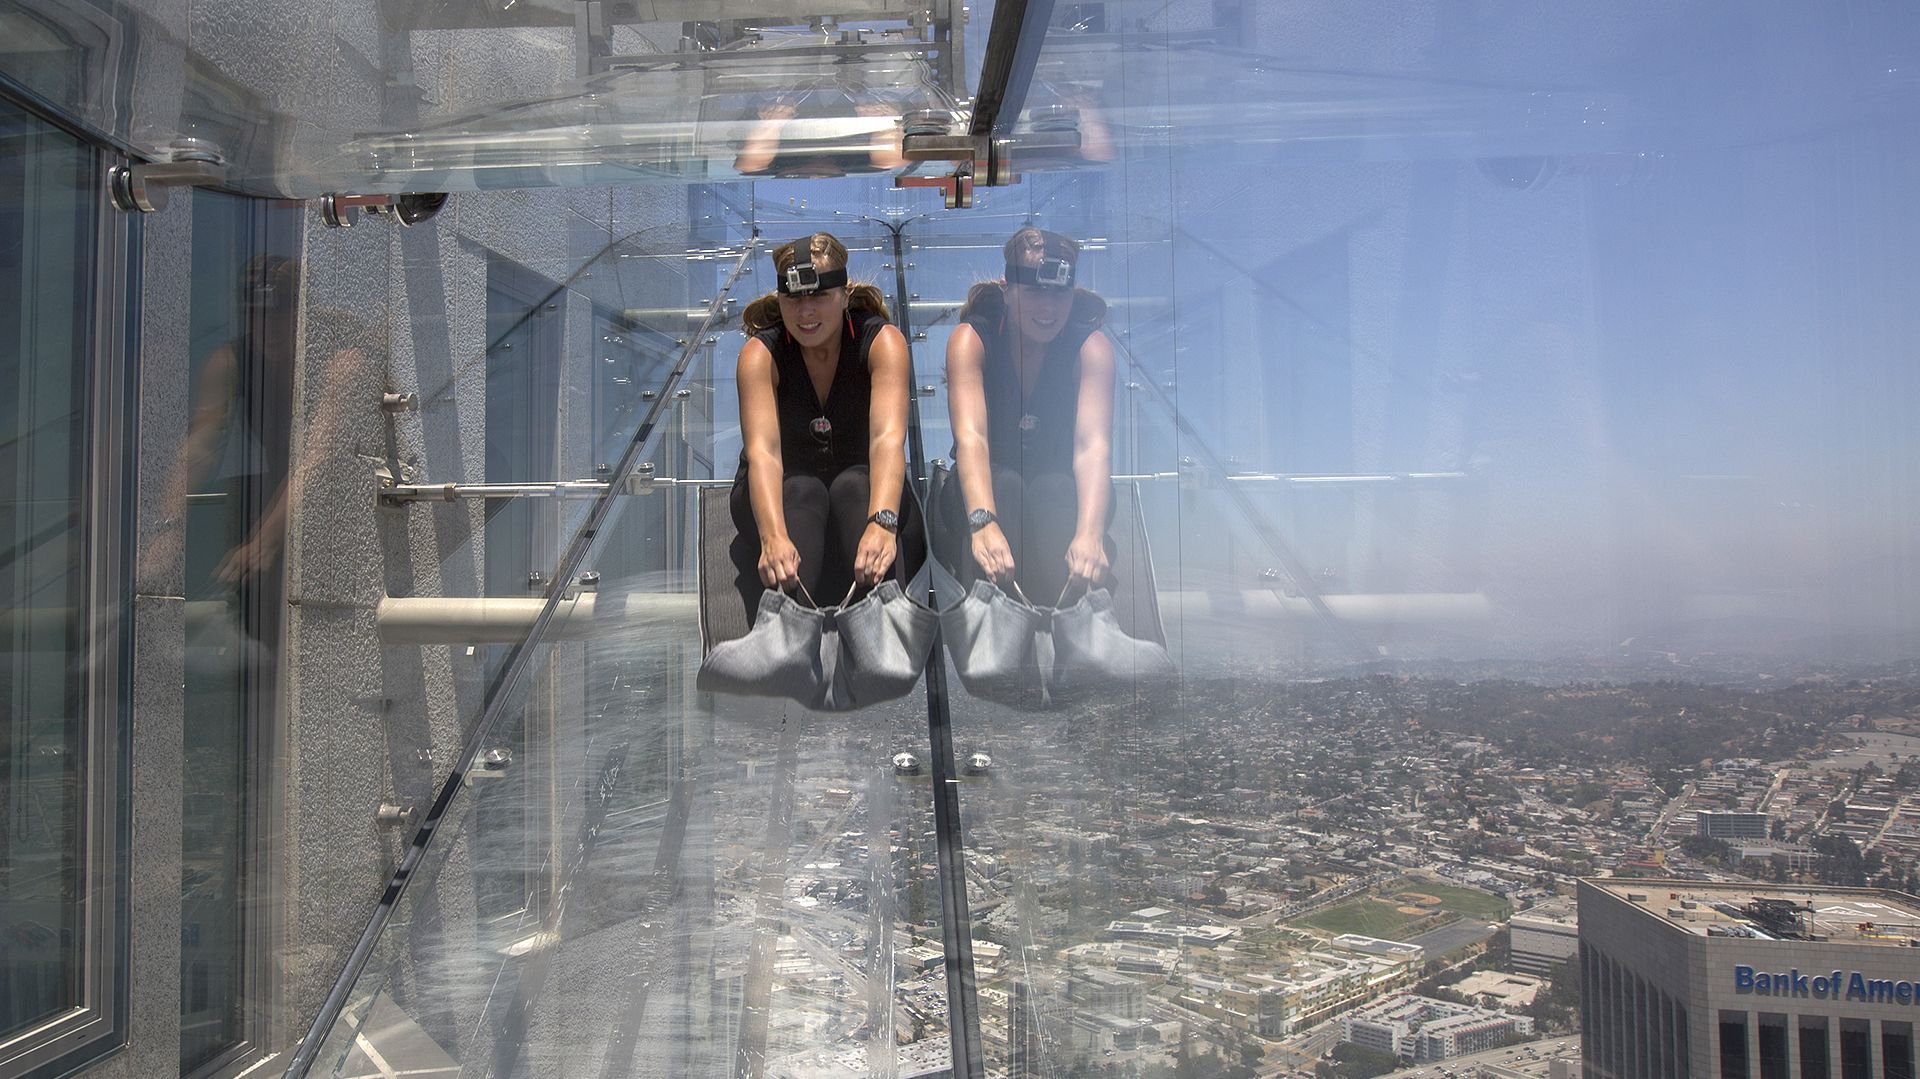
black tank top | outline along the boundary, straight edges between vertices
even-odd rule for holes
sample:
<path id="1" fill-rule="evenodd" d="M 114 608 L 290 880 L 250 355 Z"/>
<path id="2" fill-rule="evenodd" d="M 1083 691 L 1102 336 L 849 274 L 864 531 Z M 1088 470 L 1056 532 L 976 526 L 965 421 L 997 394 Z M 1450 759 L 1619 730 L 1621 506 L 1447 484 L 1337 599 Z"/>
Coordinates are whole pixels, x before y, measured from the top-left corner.
<path id="1" fill-rule="evenodd" d="M 853 332 L 842 331 L 840 358 L 824 403 L 816 397 L 813 383 L 799 346 L 780 324 L 754 335 L 771 353 L 777 378 L 775 389 L 783 472 L 786 477 L 813 475 L 827 480 L 849 467 L 868 464 L 872 388 L 868 356 L 874 340 L 889 323 L 881 314 L 851 315 Z M 744 476 L 747 462 L 743 448 L 739 471 Z"/>
<path id="2" fill-rule="evenodd" d="M 1082 345 L 1097 329 L 1104 312 L 1104 302 L 1091 293 L 1077 290 L 1067 324 L 1049 345 L 1030 394 L 1025 393 L 1014 358 L 1014 328 L 1008 325 L 1004 293 L 998 289 L 983 289 L 969 306 L 963 320 L 973 328 L 984 344 L 983 387 L 988 415 L 990 462 L 1030 477 L 1050 473 L 1072 473 L 1080 378 L 1079 356 Z"/>

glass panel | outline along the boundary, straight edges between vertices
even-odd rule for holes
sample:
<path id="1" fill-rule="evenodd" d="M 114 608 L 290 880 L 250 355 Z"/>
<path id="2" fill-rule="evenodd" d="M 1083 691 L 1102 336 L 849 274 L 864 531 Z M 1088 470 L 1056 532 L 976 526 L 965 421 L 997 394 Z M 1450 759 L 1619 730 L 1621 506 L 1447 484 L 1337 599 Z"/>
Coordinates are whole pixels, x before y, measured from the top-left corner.
<path id="1" fill-rule="evenodd" d="M 1830 1056 L 1829 1021 L 1824 1017 L 1800 1016 L 1799 1021 L 1799 1031 L 1800 1079 L 1829 1079 L 1831 1065 Z"/>
<path id="2" fill-rule="evenodd" d="M 1913 612 L 1883 602 L 1880 587 L 1910 597 L 1916 545 L 1875 499 L 1912 509 L 1920 490 L 1906 467 L 1915 376 L 1900 351 L 1915 322 L 1880 275 L 1909 279 L 1875 237 L 1905 212 L 1884 190 L 1912 171 L 1911 76 L 1877 66 L 1914 50 L 1912 13 L 1875 9 L 1862 30 L 1813 17 L 1692 5 L 1609 18 L 1505 4 L 1477 12 L 1404 9 L 1376 20 L 1262 4 L 1119 4 L 1062 15 L 1049 33 L 1014 155 L 1071 130 L 1071 169 L 985 193 L 964 224 L 941 219 L 915 231 L 920 294 L 950 297 L 1002 274 L 999 244 L 1027 221 L 1083 240 L 1075 283 L 1105 298 L 1116 407 L 1099 429 L 1140 506 L 1151 587 L 1117 572 L 1113 597 L 1150 595 L 1180 677 L 1123 676 L 1082 698 L 1001 700 L 952 669 L 955 748 L 992 756 L 992 772 L 962 786 L 973 940 L 1007 967 L 978 966 L 988 1068 L 1176 1067 L 1176 1052 L 1308 1067 L 1327 1045 L 1302 1035 L 1333 1012 L 1342 981 L 1392 982 L 1465 949 L 1525 895 L 1544 826 L 1562 871 L 1662 872 L 1634 849 L 1696 762 L 1655 747 L 1601 751 L 1613 720 L 1560 712 L 1557 686 L 1592 678 L 1603 710 L 1629 707 L 1631 682 L 1828 670 L 1858 641 L 1898 664 L 1912 651 Z M 1659 779 L 1589 815 L 1489 826 L 1480 806 L 1528 804 L 1529 772 L 1576 760 L 1613 783 L 1643 767 Z M 1005 347 L 981 349 L 1006 381 L 994 448 L 1021 447 L 1011 468 L 1030 484 L 1047 410 L 1029 408 L 1046 370 Z M 1614 969 L 1597 1059 L 1623 1076 L 1658 1067 L 1642 990 Z M 960 527 L 937 553 L 965 573 L 985 543 Z M 1172 1034 L 1128 1020 L 1139 997 L 1148 1016 L 1181 1016 Z M 1793 90 L 1752 84 L 1788 56 Z M 962 511 L 1011 497 L 1011 484 L 985 484 Z M 1742 1036 L 1728 1067 L 1744 1075 L 1758 1055 Z M 962 333 L 929 323 L 935 355 Z M 949 233 L 999 231 L 973 251 Z M 1103 371 L 1073 404 L 1110 392 Z M 1826 567 L 1784 582 L 1780 565 Z M 962 410 L 950 366 L 948 411 Z"/>
<path id="3" fill-rule="evenodd" d="M 745 175 L 832 176 L 898 170 L 901 116 L 922 108 L 952 109 L 963 97 L 964 15 L 956 1 L 839 0 L 826 4 L 785 0 L 584 5 L 553 0 L 505 5 L 328 3 L 277 8 L 114 0 L 64 5 L 4 0 L 0 72 L 98 130 L 159 158 L 183 149 L 226 162 L 230 184 L 248 192 L 309 197 L 332 190 L 392 192 L 723 179 Z"/>
<path id="4" fill-rule="evenodd" d="M 777 700 L 700 693 L 694 683 L 710 618 L 739 603 L 729 571 L 727 486 L 741 447 L 732 316 L 769 283 L 764 242 L 753 249 L 753 271 L 723 296 L 749 228 L 783 239 L 833 221 L 796 211 L 760 215 L 751 189 L 692 191 L 685 205 L 697 226 L 642 231 L 582 263 L 515 249 L 511 239 L 489 248 L 485 381 L 468 375 L 458 392 L 423 395 L 419 422 L 485 413 L 484 481 L 406 508 L 429 520 L 483 513 L 485 588 L 527 597 L 527 565 L 551 577 L 570 543 L 584 544 L 579 567 L 598 574 L 542 639 L 476 646 L 472 660 L 498 673 L 525 647 L 530 665 L 506 695 L 490 686 L 493 723 L 434 830 L 435 838 L 316 1061 L 320 1074 L 465 1067 L 561 1074 L 919 1074 L 947 1066 L 946 983 L 929 788 L 925 701 L 919 692 L 847 715 L 812 712 Z M 554 477 L 623 483 L 604 520 L 588 520 L 596 500 L 533 490 Z M 859 279 L 878 275 L 885 231 L 841 224 Z M 630 443 L 645 435 L 636 484 L 624 486 L 620 462 Z M 459 476 L 460 456 L 444 454 L 421 477 Z"/>
<path id="5" fill-rule="evenodd" d="M 91 178 L 98 164 L 92 150 L 0 99 L 0 610 L 7 646 L 0 664 L 0 972 L 0 1046 L 17 1034 L 79 1009 L 97 1006 L 83 962 L 90 949 L 108 948 L 87 912 L 106 887 L 89 858 L 97 792 L 88 758 L 99 751 L 86 721 L 95 709 L 89 679 L 94 577 L 88 565 L 93 512 L 91 479 L 94 290 L 97 196 Z"/>
<path id="6" fill-rule="evenodd" d="M 251 988 L 248 963 L 261 931 L 253 922 L 269 896 L 258 877 L 257 778 L 278 691 L 276 661 L 282 645 L 283 573 L 288 507 L 288 420 L 292 412 L 298 292 L 297 208 L 199 191 L 194 195 L 189 330 L 191 416 L 184 450 L 168 483 L 168 519 L 181 522 L 148 554 L 149 562 L 184 558 L 187 625 L 183 652 L 184 692 L 195 706 L 184 714 L 180 964 L 182 1075 L 208 1065 L 249 1039 L 245 1007 Z"/>

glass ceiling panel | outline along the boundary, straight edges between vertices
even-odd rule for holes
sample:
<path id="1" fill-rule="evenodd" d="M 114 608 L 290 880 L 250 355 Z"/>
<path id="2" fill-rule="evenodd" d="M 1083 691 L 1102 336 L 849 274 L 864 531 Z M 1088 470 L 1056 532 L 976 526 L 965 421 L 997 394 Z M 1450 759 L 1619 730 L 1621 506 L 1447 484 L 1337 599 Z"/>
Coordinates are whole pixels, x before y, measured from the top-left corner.
<path id="1" fill-rule="evenodd" d="M 993 6 L 948 0 L 333 0 L 320 4 L 230 0 L 0 0 L 0 73 L 132 149 L 159 158 L 190 149 L 220 156 L 237 190 L 308 197 L 330 191 L 381 192 L 947 171 L 942 161 L 909 166 L 898 151 L 905 114 L 967 106 Z M 1634 164 L 1678 148 L 1745 143 L 1913 114 L 1920 99 L 1920 14 L 1902 5 L 1527 4 L 1360 11 L 1337 21 L 1250 3 L 1214 3 L 1209 21 L 1174 21 L 1189 5 L 1120 0 L 1056 5 L 1021 114 L 1009 136 L 1018 171 L 1102 167 L 1134 147 L 1249 147 L 1283 160 L 1572 157 L 1572 164 Z M 1293 46 L 1267 55 L 1239 49 L 1257 22 L 1266 41 L 1289 18 L 1300 24 Z M 1528 162 L 1493 162 L 1523 180 Z M 1374 23 L 1431 22 L 1418 33 Z"/>
<path id="2" fill-rule="evenodd" d="M 225 162 L 228 186 L 252 193 L 310 197 L 331 191 L 382 192 L 848 174 L 897 169 L 901 115 L 920 108 L 951 108 L 963 96 L 963 11 L 957 0 L 624 0 L 324 1 L 0 0 L 0 76 L 131 150 L 161 160 L 185 150 Z"/>

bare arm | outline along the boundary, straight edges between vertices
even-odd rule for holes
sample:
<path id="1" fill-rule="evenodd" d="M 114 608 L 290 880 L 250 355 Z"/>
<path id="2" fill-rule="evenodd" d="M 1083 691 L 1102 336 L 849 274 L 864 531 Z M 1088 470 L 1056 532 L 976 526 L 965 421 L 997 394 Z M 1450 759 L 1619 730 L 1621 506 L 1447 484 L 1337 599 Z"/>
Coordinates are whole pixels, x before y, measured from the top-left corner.
<path id="1" fill-rule="evenodd" d="M 211 354 L 201 374 L 194 408 L 178 462 L 166 489 L 167 518 L 177 522 L 184 518 L 188 496 L 203 482 L 213 463 L 214 454 L 227 425 L 237 371 L 237 357 L 232 344 L 221 346 Z"/>
<path id="2" fill-rule="evenodd" d="M 761 342 L 750 338 L 740 352 L 736 376 L 740 405 L 743 446 L 748 467 L 749 500 L 760 535 L 761 548 L 757 563 L 760 579 L 766 587 L 788 586 L 798 582 L 799 554 L 786 529 L 783 502 L 784 469 L 775 389 L 777 378 L 771 354 Z"/>
<path id="3" fill-rule="evenodd" d="M 988 435 L 988 419 L 983 376 L 985 345 L 971 326 L 963 323 L 950 336 L 947 348 L 947 374 L 951 424 L 955 441 L 955 464 L 967 511 L 982 509 L 996 511 L 992 485 Z"/>
<path id="4" fill-rule="evenodd" d="M 304 438 L 304 448 L 295 449 L 286 479 L 280 484 L 247 538 L 226 554 L 215 573 L 223 580 L 236 581 L 264 571 L 272 565 L 284 542 L 291 504 L 301 504 L 309 474 L 329 455 L 348 451 L 341 444 L 350 394 L 367 363 L 366 353 L 356 346 L 336 350 L 322 373 L 319 404 Z"/>
<path id="5" fill-rule="evenodd" d="M 993 489 L 988 430 L 988 416 L 983 375 L 986 347 L 972 327 L 962 323 L 950 337 L 947 352 L 947 370 L 951 421 L 955 439 L 956 468 L 966 509 L 997 513 Z M 975 561 L 988 576 L 1004 581 L 1017 569 L 1011 549 L 998 523 L 991 523 L 971 533 L 970 548 Z"/>
<path id="6" fill-rule="evenodd" d="M 888 325 L 880 330 L 868 351 L 870 387 L 869 444 L 868 454 L 870 481 L 869 517 L 882 510 L 898 510 L 905 477 L 905 438 L 907 426 L 910 361 L 906 341 L 898 329 Z M 855 553 L 855 579 L 862 584 L 873 584 L 882 578 L 897 558 L 896 535 L 871 522 L 864 530 Z"/>
<path id="7" fill-rule="evenodd" d="M 1103 334 L 1095 330 L 1082 345 L 1080 351 L 1080 384 L 1078 389 L 1073 468 L 1079 495 L 1076 533 L 1103 535 L 1111 496 L 1111 434 L 1113 419 L 1114 361 L 1111 345 Z"/>
<path id="8" fill-rule="evenodd" d="M 162 492 L 163 519 L 148 546 L 141 554 L 140 571 L 143 576 L 154 575 L 177 563 L 183 552 L 189 495 L 204 481 L 230 417 L 231 401 L 237 373 L 237 356 L 232 345 L 223 345 L 210 355 L 200 375 L 191 419 L 177 458 L 168 476 Z"/>
<path id="9" fill-rule="evenodd" d="M 1107 517 L 1112 496 L 1111 455 L 1111 434 L 1113 418 L 1114 362 L 1111 344 L 1103 334 L 1095 330 L 1081 346 L 1073 467 L 1078 497 L 1075 537 L 1066 556 L 1071 575 L 1095 582 L 1104 577 L 1108 567 L 1104 546 Z"/>
<path id="10" fill-rule="evenodd" d="M 869 463 L 871 479 L 870 515 L 883 509 L 897 510 L 905 476 L 905 438 L 908 421 L 909 363 L 906 341 L 898 329 L 890 325 L 881 330 L 870 348 L 868 360 L 871 381 Z"/>
<path id="11" fill-rule="evenodd" d="M 733 163 L 737 172 L 750 175 L 766 171 L 774 161 L 780 147 L 782 127 L 797 113 L 793 106 L 784 102 L 771 102 L 758 109 L 759 118 L 749 130 Z"/>

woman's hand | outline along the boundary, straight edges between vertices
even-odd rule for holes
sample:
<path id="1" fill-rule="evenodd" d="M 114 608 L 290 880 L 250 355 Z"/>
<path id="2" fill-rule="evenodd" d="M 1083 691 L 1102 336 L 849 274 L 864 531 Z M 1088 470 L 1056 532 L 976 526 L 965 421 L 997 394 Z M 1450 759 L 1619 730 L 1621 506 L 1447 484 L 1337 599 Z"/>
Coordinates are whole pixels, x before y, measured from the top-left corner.
<path id="1" fill-rule="evenodd" d="M 896 535 L 876 523 L 869 523 L 858 544 L 854 565 L 855 581 L 862 586 L 871 586 L 883 579 L 894 563 L 896 555 Z"/>
<path id="2" fill-rule="evenodd" d="M 973 555 L 976 562 L 989 577 L 997 581 L 1004 581 L 1012 577 L 1016 568 L 1014 559 L 1004 534 L 997 523 L 991 522 L 973 534 L 971 540 Z"/>
<path id="3" fill-rule="evenodd" d="M 1065 557 L 1070 579 L 1086 580 L 1090 585 L 1096 585 L 1105 579 L 1109 569 L 1109 561 L 1104 545 L 1104 538 L 1098 533 L 1082 533 L 1075 536 L 1068 548 Z"/>
<path id="4" fill-rule="evenodd" d="M 216 568 L 215 577 L 223 583 L 230 585 L 238 584 L 265 571 L 278 555 L 280 538 L 277 533 L 257 531 L 254 535 L 229 551 Z"/>
<path id="5" fill-rule="evenodd" d="M 763 538 L 762 549 L 758 562 L 759 575 L 764 586 L 770 588 L 784 588 L 798 582 L 799 552 L 793 543 L 784 535 Z"/>

